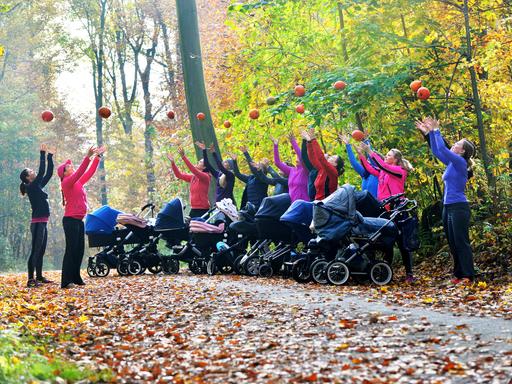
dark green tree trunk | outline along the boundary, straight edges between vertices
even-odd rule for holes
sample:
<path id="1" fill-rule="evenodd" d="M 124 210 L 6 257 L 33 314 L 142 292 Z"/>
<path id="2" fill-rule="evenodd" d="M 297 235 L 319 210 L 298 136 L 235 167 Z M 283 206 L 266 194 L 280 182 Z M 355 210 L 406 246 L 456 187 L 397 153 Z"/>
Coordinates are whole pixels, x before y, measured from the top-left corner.
<path id="1" fill-rule="evenodd" d="M 216 149 L 220 154 L 211 116 L 205 87 L 199 31 L 198 26 L 196 0 L 176 0 L 177 10 L 180 44 L 185 90 L 191 130 L 194 141 L 198 140 L 204 142 L 208 145 L 213 143 Z M 202 121 L 196 120 L 196 114 L 202 112 L 206 115 L 206 119 Z M 202 156 L 201 151 L 196 148 L 196 155 L 199 160 Z"/>

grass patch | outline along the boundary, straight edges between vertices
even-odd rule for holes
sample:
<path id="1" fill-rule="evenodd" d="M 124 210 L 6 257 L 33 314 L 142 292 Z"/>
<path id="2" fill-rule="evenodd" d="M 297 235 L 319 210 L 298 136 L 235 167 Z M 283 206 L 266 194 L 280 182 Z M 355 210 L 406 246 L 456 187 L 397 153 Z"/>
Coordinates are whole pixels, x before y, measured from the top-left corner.
<path id="1" fill-rule="evenodd" d="M 8 329 L 0 329 L 0 383 L 13 384 L 28 383 L 42 381 L 48 381 L 52 382 L 59 378 L 64 379 L 66 382 L 71 383 L 84 380 L 91 383 L 106 382 L 111 381 L 113 374 L 109 371 L 102 371 L 98 372 L 86 367 L 83 367 L 71 362 L 49 356 L 44 351 L 44 347 L 37 346 L 27 338 L 22 336 L 16 331 Z"/>

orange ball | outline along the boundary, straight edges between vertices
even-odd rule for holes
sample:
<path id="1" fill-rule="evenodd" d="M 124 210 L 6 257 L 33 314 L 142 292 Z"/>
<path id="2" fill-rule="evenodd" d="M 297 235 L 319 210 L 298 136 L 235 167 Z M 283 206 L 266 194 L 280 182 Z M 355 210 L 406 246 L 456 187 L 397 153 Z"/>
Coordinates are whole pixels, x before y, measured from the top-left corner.
<path id="1" fill-rule="evenodd" d="M 304 96 L 306 92 L 306 90 L 304 86 L 302 85 L 298 85 L 294 88 L 295 96 L 300 97 Z"/>
<path id="2" fill-rule="evenodd" d="M 225 128 L 230 128 L 232 125 L 230 121 L 229 120 L 225 120 L 223 124 Z"/>
<path id="3" fill-rule="evenodd" d="M 413 92 L 417 92 L 422 85 L 422 81 L 420 80 L 416 80 L 412 82 L 411 81 L 410 88 Z"/>
<path id="4" fill-rule="evenodd" d="M 41 115 L 42 120 L 46 122 L 50 122 L 54 119 L 54 115 L 51 111 L 47 110 L 45 111 L 43 111 Z"/>
<path id="5" fill-rule="evenodd" d="M 175 117 L 175 112 L 171 110 L 167 112 L 167 117 L 170 119 L 174 119 Z"/>
<path id="6" fill-rule="evenodd" d="M 98 114 L 103 118 L 109 118 L 111 115 L 111 111 L 108 107 L 104 106 L 103 106 L 98 109 Z"/>
<path id="7" fill-rule="evenodd" d="M 203 112 L 198 112 L 200 113 L 197 113 L 196 117 L 197 119 L 203 121 L 201 120 L 205 120 L 206 116 Z"/>
<path id="8" fill-rule="evenodd" d="M 343 81 L 336 81 L 333 86 L 336 90 L 342 90 L 346 87 L 346 83 Z"/>
<path id="9" fill-rule="evenodd" d="M 357 141 L 361 141 L 363 140 L 365 136 L 363 132 L 360 130 L 354 130 L 351 135 Z"/>
<path id="10" fill-rule="evenodd" d="M 254 109 L 249 112 L 249 117 L 254 120 L 259 118 L 260 114 L 258 110 L 256 109 Z"/>
<path id="11" fill-rule="evenodd" d="M 417 95 L 420 100 L 427 100 L 430 96 L 430 92 L 428 88 L 424 87 L 420 87 L 417 92 Z"/>
<path id="12" fill-rule="evenodd" d="M 296 107 L 296 112 L 301 113 L 299 114 L 303 114 L 305 111 L 305 106 L 302 104 L 298 105 Z"/>

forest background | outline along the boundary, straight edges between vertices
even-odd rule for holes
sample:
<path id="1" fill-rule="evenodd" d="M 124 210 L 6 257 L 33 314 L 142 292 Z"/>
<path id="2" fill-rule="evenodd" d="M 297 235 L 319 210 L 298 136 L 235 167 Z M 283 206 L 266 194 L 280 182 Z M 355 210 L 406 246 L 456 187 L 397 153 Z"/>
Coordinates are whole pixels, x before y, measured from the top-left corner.
<path id="1" fill-rule="evenodd" d="M 345 149 L 336 141 L 337 132 L 351 132 L 355 127 L 369 133 L 374 146 L 382 152 L 399 147 L 416 168 L 407 180 L 407 195 L 420 201 L 423 245 L 418 254 L 420 261 L 437 255 L 449 264 L 438 219 L 442 165 L 435 161 L 414 125 L 415 119 L 431 114 L 441 119 L 444 134 L 451 142 L 465 136 L 478 145 L 477 168 L 467 190 L 473 209 L 472 241 L 478 266 L 486 273 L 504 275 L 510 271 L 512 240 L 512 116 L 512 3 L 505 0 L 345 0 L 280 0 L 232 2 L 227 0 L 197 0 L 197 5 L 205 82 L 209 103 L 206 122 L 198 123 L 187 107 L 179 27 L 175 2 L 162 0 L 67 0 L 1 1 L 0 7 L 0 271 L 23 270 L 30 250 L 30 207 L 27 199 L 19 196 L 19 172 L 25 167 L 37 168 L 39 142 L 58 145 L 57 162 L 70 158 L 77 164 L 90 144 L 103 143 L 109 148 L 103 167 L 87 188 L 92 210 L 106 203 L 118 209 L 133 212 L 150 200 L 159 207 L 176 195 L 188 200 L 188 186 L 170 176 L 166 154 L 182 144 L 191 158 L 195 156 L 191 124 L 196 138 L 212 139 L 210 117 L 222 155 L 238 152 L 239 145 L 247 145 L 254 158 L 271 157 L 271 137 L 281 137 L 281 149 L 285 158 L 292 160 L 291 150 L 283 138 L 292 130 L 297 136 L 302 128 L 315 126 L 325 151 L 342 154 L 348 166 L 340 182 L 360 185 L 360 180 L 348 165 Z M 61 197 L 56 175 L 48 186 L 52 211 L 46 268 L 59 268 L 64 249 Z M 419 78 L 432 94 L 428 101 L 419 101 L 408 85 Z M 96 109 L 103 104 L 111 107 L 114 115 L 106 121 L 97 117 Z M 39 113 L 50 108 L 57 117 L 52 123 L 43 123 Z M 308 92 L 300 100 L 293 95 L 293 87 L 302 83 Z M 339 79 L 348 83 L 343 91 L 335 90 L 331 85 Z M 248 111 L 258 107 L 261 117 L 250 121 Z M 306 114 L 295 113 L 296 104 L 305 104 Z M 170 121 L 165 114 L 175 110 L 176 118 Z M 223 121 L 230 120 L 231 127 L 225 128 Z M 243 186 L 237 182 L 238 198 Z"/>

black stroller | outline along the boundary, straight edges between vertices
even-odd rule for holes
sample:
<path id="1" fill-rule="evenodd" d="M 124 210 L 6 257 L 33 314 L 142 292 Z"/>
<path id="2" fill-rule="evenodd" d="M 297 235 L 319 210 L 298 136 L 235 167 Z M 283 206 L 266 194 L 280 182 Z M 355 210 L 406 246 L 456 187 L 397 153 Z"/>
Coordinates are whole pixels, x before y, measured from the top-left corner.
<path id="1" fill-rule="evenodd" d="M 88 239 L 89 248 L 102 248 L 101 251 L 92 256 L 88 259 L 87 271 L 90 277 L 104 277 L 108 275 L 111 269 L 116 268 L 120 275 L 126 275 L 130 274 L 127 263 L 122 263 L 127 259 L 127 254 L 125 246 L 132 244 L 134 249 L 138 247 L 143 247 L 145 240 L 135 235 L 133 231 L 129 228 L 117 228 L 117 217 L 123 213 L 108 206 L 104 206 L 87 215 L 86 219 L 85 228 Z M 148 204 L 143 207 L 138 215 L 149 214 L 154 208 L 154 204 Z"/>
<path id="2" fill-rule="evenodd" d="M 166 242 L 167 247 L 172 250 L 171 256 L 162 256 L 163 262 L 164 273 L 179 273 L 179 261 L 188 263 L 189 269 L 195 274 L 206 273 L 211 254 L 217 251 L 217 244 L 220 242 L 229 242 L 229 233 L 228 229 L 229 219 L 219 210 L 214 208 L 201 218 L 204 220 L 191 220 L 189 224 L 186 223 L 183 211 L 183 205 L 180 199 L 176 198 L 169 202 L 157 216 L 157 220 L 155 229 Z"/>
<path id="3" fill-rule="evenodd" d="M 380 285 L 388 284 L 392 280 L 393 272 L 390 265 L 381 260 L 381 256 L 387 252 L 392 252 L 393 246 L 398 235 L 398 221 L 417 209 L 416 201 L 403 198 L 402 195 L 394 196 L 384 203 L 390 211 L 385 210 L 387 218 L 379 217 L 380 218 L 363 217 L 356 209 L 356 196 L 354 186 L 345 185 L 320 203 L 315 204 L 313 219 L 315 230 L 320 238 L 330 242 L 338 242 L 339 246 L 334 259 L 330 262 L 324 261 L 323 266 L 317 266 L 317 270 L 312 270 L 313 275 L 317 274 L 315 280 L 321 281 L 325 279 L 332 284 L 339 285 L 345 284 L 351 275 L 358 278 L 368 278 L 374 283 Z"/>
<path id="4" fill-rule="evenodd" d="M 280 272 L 285 261 L 291 256 L 292 232 L 289 226 L 280 220 L 281 217 L 291 205 L 291 201 L 288 194 L 281 194 L 279 195 L 265 198 L 262 203 L 255 216 L 255 227 L 257 234 L 257 242 L 245 256 L 241 259 L 240 263 L 247 274 L 252 276 L 259 275 L 263 277 L 270 277 L 276 272 Z"/>

